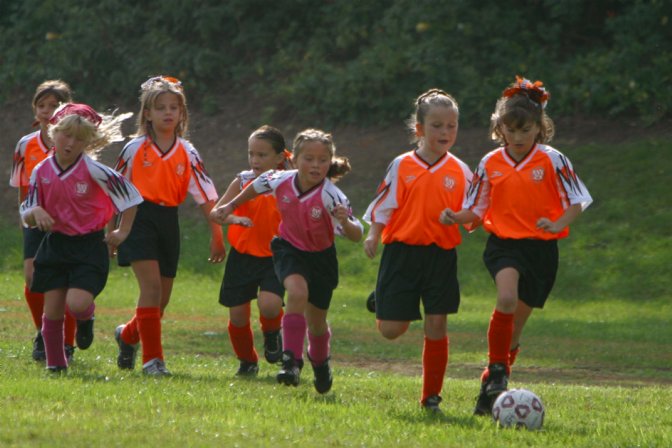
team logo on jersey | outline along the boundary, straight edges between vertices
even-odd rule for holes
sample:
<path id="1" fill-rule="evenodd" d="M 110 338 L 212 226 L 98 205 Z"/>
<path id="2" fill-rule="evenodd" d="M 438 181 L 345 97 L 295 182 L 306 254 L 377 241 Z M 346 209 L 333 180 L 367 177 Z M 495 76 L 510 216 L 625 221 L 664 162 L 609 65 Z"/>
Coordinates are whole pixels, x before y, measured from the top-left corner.
<path id="1" fill-rule="evenodd" d="M 281 201 L 284 203 L 290 203 L 291 201 L 291 200 L 288 196 L 284 195 L 283 194 Z"/>
<path id="2" fill-rule="evenodd" d="M 444 179 L 444 186 L 447 190 L 451 191 L 455 188 L 456 182 L 454 178 L 450 176 L 445 176 Z"/>
<path id="3" fill-rule="evenodd" d="M 30 160 L 37 160 L 37 157 L 35 155 L 31 155 L 30 158 Z"/>
<path id="4" fill-rule="evenodd" d="M 84 182 L 77 182 L 75 185 L 76 194 L 79 195 L 83 195 L 87 193 L 88 189 L 88 183 Z"/>
<path id="5" fill-rule="evenodd" d="M 322 214 L 322 209 L 319 207 L 316 206 L 311 209 L 311 218 L 315 219 L 316 220 L 320 219 Z"/>
<path id="6" fill-rule="evenodd" d="M 144 160 L 143 162 L 143 166 L 145 167 L 149 167 L 153 165 L 152 162 L 148 161 L 149 160 Z"/>
<path id="7" fill-rule="evenodd" d="M 42 178 L 41 177 L 42 183 L 46 184 L 50 184 L 50 179 L 47 177 L 43 177 Z"/>
<path id="8" fill-rule="evenodd" d="M 495 170 L 490 174 L 490 178 L 500 177 L 504 175 L 499 171 Z"/>
<path id="9" fill-rule="evenodd" d="M 532 169 L 531 174 L 532 180 L 536 182 L 541 182 L 544 178 L 545 171 L 543 167 L 538 167 L 540 168 L 536 168 Z"/>
<path id="10" fill-rule="evenodd" d="M 416 176 L 414 175 L 408 175 L 407 177 L 406 175 L 404 179 L 406 183 L 409 183 L 415 180 L 416 178 Z"/>
<path id="11" fill-rule="evenodd" d="M 181 163 L 176 166 L 176 172 L 178 176 L 182 176 L 184 174 L 185 170 L 186 169 L 184 164 Z"/>

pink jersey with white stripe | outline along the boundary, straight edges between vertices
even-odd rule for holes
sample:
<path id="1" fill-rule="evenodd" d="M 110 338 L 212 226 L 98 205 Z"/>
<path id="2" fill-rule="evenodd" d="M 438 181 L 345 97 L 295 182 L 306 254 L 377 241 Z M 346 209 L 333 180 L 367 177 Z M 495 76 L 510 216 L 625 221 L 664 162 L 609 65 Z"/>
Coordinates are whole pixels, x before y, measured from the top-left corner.
<path id="1" fill-rule="evenodd" d="M 256 192 L 261 193 L 272 191 L 276 198 L 276 203 L 281 215 L 281 221 L 279 227 L 279 235 L 299 250 L 311 252 L 323 251 L 333 245 L 335 233 L 343 235 L 343 231 L 339 222 L 333 217 L 332 213 L 335 207 L 340 204 L 348 208 L 349 212 L 349 220 L 362 228 L 360 221 L 352 215 L 352 210 L 347 197 L 327 178 L 320 184 L 303 193 L 297 188 L 297 169 L 287 171 L 271 171 L 264 173 L 252 182 L 252 186 Z"/>
<path id="2" fill-rule="evenodd" d="M 24 218 L 34 207 L 41 206 L 55 221 L 51 231 L 72 236 L 86 234 L 103 229 L 115 213 L 123 211 L 142 202 L 142 198 L 138 190 L 124 176 L 83 154 L 76 162 L 64 170 L 59 167 L 54 156 L 47 158 L 34 169 L 30 181 L 29 193 L 21 207 L 21 214 Z"/>

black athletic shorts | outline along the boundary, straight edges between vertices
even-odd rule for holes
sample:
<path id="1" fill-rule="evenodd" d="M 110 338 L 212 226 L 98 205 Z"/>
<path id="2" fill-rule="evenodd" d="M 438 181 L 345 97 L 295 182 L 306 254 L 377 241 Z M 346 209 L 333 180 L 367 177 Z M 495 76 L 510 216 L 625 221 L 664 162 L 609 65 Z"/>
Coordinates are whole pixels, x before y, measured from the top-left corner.
<path id="1" fill-rule="evenodd" d="M 484 262 L 493 279 L 500 270 L 510 267 L 516 269 L 520 275 L 518 287 L 519 299 L 531 307 L 542 309 L 553 287 L 557 275 L 559 257 L 557 240 L 515 239 L 503 239 L 491 234 L 487 242 L 483 257 Z"/>
<path id="2" fill-rule="evenodd" d="M 27 259 L 34 258 L 41 243 L 46 233 L 37 228 L 29 228 L 23 227 L 23 252 L 24 260 Z"/>
<path id="3" fill-rule="evenodd" d="M 271 247 L 273 254 L 273 263 L 276 274 L 282 285 L 289 275 L 298 274 L 306 279 L 308 286 L 308 301 L 316 307 L 323 310 L 328 310 L 334 290 L 338 284 L 338 264 L 334 245 L 325 250 L 317 252 L 301 251 L 282 238 L 276 237 L 271 242 Z"/>
<path id="4" fill-rule="evenodd" d="M 379 269 L 376 290 L 376 317 L 381 320 L 391 320 L 408 321 L 421 319 L 420 302 L 422 300 L 425 315 L 430 314 L 457 314 L 460 302 L 460 293 L 457 275 L 457 254 L 455 249 L 447 250 L 434 245 L 426 246 L 416 246 L 398 242 L 393 242 L 384 246 Z"/>
<path id="5" fill-rule="evenodd" d="M 272 257 L 259 257 L 238 252 L 232 246 L 229 251 L 219 297 L 219 303 L 227 307 L 233 307 L 247 303 L 258 296 L 258 291 L 267 291 L 283 297 L 285 291 L 275 273 Z"/>
<path id="6" fill-rule="evenodd" d="M 34 292 L 45 292 L 56 289 L 64 289 L 77 288 L 91 292 L 95 298 L 102 291 L 106 283 L 109 271 L 109 256 L 103 230 L 79 236 L 70 236 L 58 233 L 47 233 L 38 250 L 34 260 L 34 270 L 33 279 L 30 289 Z"/>
<path id="7" fill-rule="evenodd" d="M 119 246 L 117 257 L 119 266 L 130 266 L 131 262 L 145 260 L 158 260 L 161 277 L 176 278 L 180 249 L 180 233 L 177 207 L 171 207 L 161 206 L 152 202 L 144 201 L 138 207 L 131 231 L 125 241 Z"/>

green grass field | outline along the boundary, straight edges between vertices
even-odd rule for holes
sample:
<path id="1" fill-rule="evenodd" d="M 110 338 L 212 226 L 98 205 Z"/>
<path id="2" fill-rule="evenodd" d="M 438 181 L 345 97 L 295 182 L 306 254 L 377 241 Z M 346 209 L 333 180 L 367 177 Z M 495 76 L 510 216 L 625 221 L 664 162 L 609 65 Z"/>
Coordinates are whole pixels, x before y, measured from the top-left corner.
<path id="1" fill-rule="evenodd" d="M 523 347 L 509 386 L 530 388 L 544 400 L 547 413 L 543 430 L 534 432 L 498 429 L 490 419 L 471 416 L 481 368 L 486 361 L 486 329 L 494 301 L 494 287 L 479 259 L 485 238 L 481 230 L 469 235 L 459 250 L 462 303 L 459 314 L 449 317 L 450 359 L 443 390 L 443 416 L 426 415 L 419 408 L 422 330 L 418 322 L 399 341 L 387 342 L 375 332 L 374 317 L 365 310 L 364 301 L 374 283 L 378 263 L 367 259 L 358 244 L 338 241 L 341 278 L 330 312 L 335 383 L 331 392 L 321 397 L 313 389 L 310 369 L 305 369 L 299 388 L 289 388 L 275 383 L 277 367 L 262 363 L 259 377 L 248 381 L 233 377 L 238 365 L 226 335 L 227 313 L 216 301 L 223 267 L 207 265 L 207 231 L 202 221 L 183 221 L 183 256 L 172 300 L 163 322 L 165 359 L 174 377 L 160 380 L 144 377 L 139 371 L 121 372 L 116 367 L 115 326 L 131 317 L 138 289 L 130 270 L 113 267 L 108 285 L 98 300 L 94 345 L 88 351 L 78 351 L 66 377 L 52 377 L 29 358 L 34 331 L 22 294 L 21 241 L 14 221 L 0 223 L 0 446 L 293 446 L 413 446 L 672 447 L 672 275 L 672 240 L 669 183 L 672 171 L 672 141 L 647 141 L 634 144 L 583 147 L 567 152 L 596 201 L 574 226 L 570 238 L 561 243 L 561 264 L 557 286 L 544 311 L 534 313 L 523 334 Z M 261 338 L 255 321 L 256 348 L 261 349 Z"/>

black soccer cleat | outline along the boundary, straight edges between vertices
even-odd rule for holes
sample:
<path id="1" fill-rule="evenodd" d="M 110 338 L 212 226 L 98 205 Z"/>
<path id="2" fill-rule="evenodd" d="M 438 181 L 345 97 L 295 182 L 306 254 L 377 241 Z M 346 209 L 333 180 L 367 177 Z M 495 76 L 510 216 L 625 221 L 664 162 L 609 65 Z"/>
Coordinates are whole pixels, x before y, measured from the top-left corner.
<path id="1" fill-rule="evenodd" d="M 375 298 L 376 298 L 375 294 L 375 290 L 370 293 L 370 294 L 367 299 L 366 303 L 366 307 L 369 312 L 374 313 L 376 312 L 376 302 Z"/>
<path id="2" fill-rule="evenodd" d="M 76 344 L 79 349 L 84 350 L 88 349 L 91 345 L 93 341 L 94 335 L 93 329 L 95 317 L 92 316 L 91 319 L 85 320 L 77 320 Z"/>
<path id="3" fill-rule="evenodd" d="M 272 364 L 275 364 L 281 361 L 282 357 L 282 336 L 280 330 L 269 332 L 263 332 L 264 340 L 264 354 L 266 361 Z"/>
<path id="4" fill-rule="evenodd" d="M 67 344 L 64 345 L 64 350 L 66 358 L 68 365 L 69 365 L 73 362 L 74 358 L 75 347 L 71 345 Z"/>
<path id="5" fill-rule="evenodd" d="M 496 364 L 492 364 L 488 366 L 489 374 L 486 383 L 485 391 L 487 395 L 496 398 L 500 394 L 508 389 L 508 376 L 506 372 L 506 365 L 498 363 Z"/>
<path id="6" fill-rule="evenodd" d="M 441 414 L 442 412 L 439 405 L 442 401 L 442 397 L 438 395 L 433 395 L 428 397 L 422 402 L 422 406 L 425 411 L 436 414 Z"/>
<path id="7" fill-rule="evenodd" d="M 33 347 L 32 356 L 33 360 L 38 361 L 46 361 L 46 353 L 43 338 L 39 329 L 33 341 Z"/>
<path id="8" fill-rule="evenodd" d="M 126 325 L 123 324 L 116 327 L 114 336 L 118 345 L 119 351 L 117 359 L 117 364 L 120 369 L 125 369 L 130 370 L 134 369 L 135 365 L 138 346 L 137 344 L 133 345 L 125 343 L 121 337 L 121 333 Z"/>
<path id="9" fill-rule="evenodd" d="M 282 353 L 282 367 L 276 377 L 278 383 L 287 385 L 298 386 L 300 379 L 301 370 L 303 366 L 303 360 L 296 360 L 293 353 L 287 350 Z"/>
<path id="10" fill-rule="evenodd" d="M 257 362 L 251 362 L 240 360 L 240 364 L 238 370 L 235 375 L 239 377 L 254 377 L 258 375 L 259 369 Z"/>
<path id="11" fill-rule="evenodd" d="M 318 393 L 323 394 L 327 393 L 331 389 L 333 382 L 333 378 L 332 371 L 329 364 L 329 358 L 328 358 L 318 365 L 315 365 L 311 360 L 311 364 L 314 374 L 314 379 L 313 383 L 315 388 Z"/>
<path id="12" fill-rule="evenodd" d="M 480 391 L 476 401 L 476 405 L 474 411 L 474 415 L 481 416 L 487 416 L 491 415 L 492 409 L 494 402 L 495 398 L 490 396 L 485 392 L 486 386 L 486 382 L 482 382 L 481 385 Z"/>

